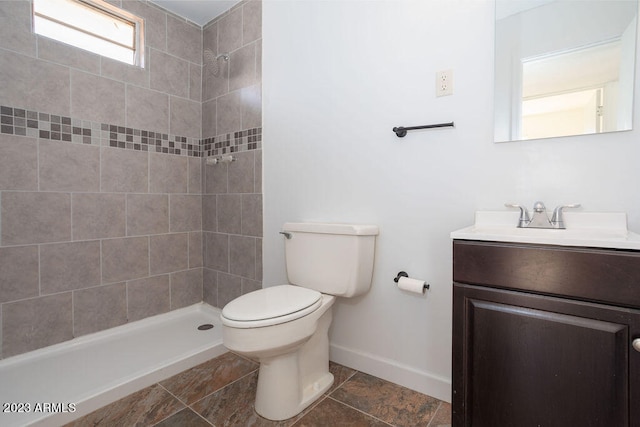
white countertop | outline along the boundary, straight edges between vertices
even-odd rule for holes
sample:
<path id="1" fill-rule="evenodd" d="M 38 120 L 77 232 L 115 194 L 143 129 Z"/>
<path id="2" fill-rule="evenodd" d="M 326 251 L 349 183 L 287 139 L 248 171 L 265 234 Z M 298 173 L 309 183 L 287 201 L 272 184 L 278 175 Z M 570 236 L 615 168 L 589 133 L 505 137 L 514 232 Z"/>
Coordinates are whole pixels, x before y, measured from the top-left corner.
<path id="1" fill-rule="evenodd" d="M 475 225 L 451 232 L 451 239 L 541 244 L 603 248 L 628 249 L 640 250 L 640 235 L 627 230 L 627 224 L 626 213 L 564 212 L 565 230 L 552 229 L 517 228 L 519 215 L 518 211 L 477 211 L 475 217 Z"/>

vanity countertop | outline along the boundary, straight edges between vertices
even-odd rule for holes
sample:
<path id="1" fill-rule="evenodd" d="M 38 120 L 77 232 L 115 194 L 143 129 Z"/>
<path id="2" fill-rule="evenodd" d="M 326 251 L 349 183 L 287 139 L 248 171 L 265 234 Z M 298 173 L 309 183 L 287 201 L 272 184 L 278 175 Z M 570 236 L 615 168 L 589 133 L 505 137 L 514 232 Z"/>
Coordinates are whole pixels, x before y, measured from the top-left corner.
<path id="1" fill-rule="evenodd" d="M 565 229 L 517 228 L 519 213 L 515 211 L 477 211 L 475 215 L 475 225 L 451 232 L 451 239 L 540 244 L 635 250 L 640 250 L 640 235 L 628 230 L 626 213 L 568 212 L 564 213 Z"/>

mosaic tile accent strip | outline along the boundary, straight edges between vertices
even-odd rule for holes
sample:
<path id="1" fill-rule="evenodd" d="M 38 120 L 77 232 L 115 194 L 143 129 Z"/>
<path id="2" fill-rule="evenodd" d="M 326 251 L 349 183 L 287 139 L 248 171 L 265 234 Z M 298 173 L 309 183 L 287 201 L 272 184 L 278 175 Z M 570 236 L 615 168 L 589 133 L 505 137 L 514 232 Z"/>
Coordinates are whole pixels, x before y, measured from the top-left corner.
<path id="1" fill-rule="evenodd" d="M 260 149 L 262 148 L 262 128 L 260 127 L 221 135 L 202 140 L 203 156 L 206 157 L 220 155 L 230 153 Z"/>
<path id="2" fill-rule="evenodd" d="M 203 139 L 193 138 L 132 128 L 110 124 L 94 122 L 7 106 L 0 106 L 0 133 L 58 141 L 105 146 L 142 151 L 148 151 L 193 157 L 204 157 L 236 152 L 253 150 L 261 148 L 262 128 L 255 128 Z"/>

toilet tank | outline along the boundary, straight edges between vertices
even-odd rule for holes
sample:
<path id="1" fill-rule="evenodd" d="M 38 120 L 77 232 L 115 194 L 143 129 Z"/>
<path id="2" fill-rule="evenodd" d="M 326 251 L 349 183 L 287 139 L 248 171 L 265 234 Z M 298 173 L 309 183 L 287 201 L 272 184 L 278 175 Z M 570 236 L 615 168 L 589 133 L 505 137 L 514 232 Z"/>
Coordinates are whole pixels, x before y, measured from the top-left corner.
<path id="1" fill-rule="evenodd" d="M 368 292 L 372 279 L 376 236 L 379 232 L 377 226 L 373 225 L 314 223 L 285 223 L 282 230 L 291 237 L 285 239 L 285 257 L 288 280 L 292 284 L 316 290 L 322 293 L 343 297 L 352 297 Z"/>

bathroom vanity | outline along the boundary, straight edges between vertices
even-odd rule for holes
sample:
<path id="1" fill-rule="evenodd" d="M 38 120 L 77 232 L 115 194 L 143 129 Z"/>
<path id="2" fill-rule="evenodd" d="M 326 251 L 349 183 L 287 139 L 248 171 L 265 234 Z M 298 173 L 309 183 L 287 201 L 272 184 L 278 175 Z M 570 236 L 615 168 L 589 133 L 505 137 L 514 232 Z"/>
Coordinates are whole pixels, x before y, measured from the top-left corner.
<path id="1" fill-rule="evenodd" d="M 640 426 L 640 245 L 637 234 L 626 232 L 626 216 L 623 230 L 595 228 L 580 234 L 580 229 L 509 232 L 496 225 L 471 227 L 453 233 L 453 359 L 452 416 L 453 426 Z"/>

